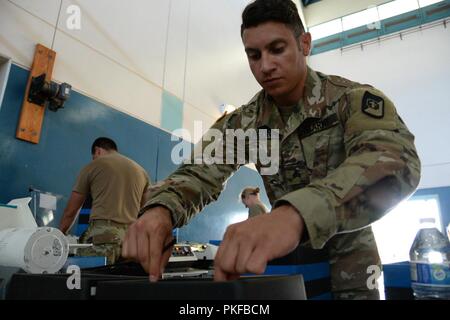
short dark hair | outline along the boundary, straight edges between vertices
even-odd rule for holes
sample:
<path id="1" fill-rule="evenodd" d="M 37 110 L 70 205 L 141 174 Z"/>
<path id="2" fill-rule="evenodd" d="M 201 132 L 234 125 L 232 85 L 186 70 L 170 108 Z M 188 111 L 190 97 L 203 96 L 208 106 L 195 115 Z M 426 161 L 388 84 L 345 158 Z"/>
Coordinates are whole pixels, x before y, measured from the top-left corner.
<path id="1" fill-rule="evenodd" d="M 290 0 L 256 0 L 247 5 L 242 14 L 241 37 L 242 37 L 244 30 L 251 27 L 255 27 L 265 22 L 272 21 L 284 23 L 293 31 L 295 37 L 298 38 L 305 30 L 297 9 L 295 3 Z"/>
<path id="2" fill-rule="evenodd" d="M 92 145 L 91 150 L 91 152 L 92 156 L 95 152 L 95 148 L 98 147 L 110 151 L 108 150 L 112 150 L 117 151 L 118 149 L 116 144 L 112 139 L 105 137 L 100 137 L 96 139 Z"/>

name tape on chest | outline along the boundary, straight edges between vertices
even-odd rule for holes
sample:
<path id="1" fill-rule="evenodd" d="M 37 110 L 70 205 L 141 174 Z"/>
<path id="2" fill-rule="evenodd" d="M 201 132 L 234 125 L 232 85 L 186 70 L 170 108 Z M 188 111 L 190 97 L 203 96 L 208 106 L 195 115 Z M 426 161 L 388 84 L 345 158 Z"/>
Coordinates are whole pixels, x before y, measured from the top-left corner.
<path id="1" fill-rule="evenodd" d="M 315 119 L 313 118 L 305 120 L 305 122 L 300 126 L 299 130 L 299 134 L 300 138 L 304 138 L 311 135 L 330 128 L 338 124 L 338 118 L 336 114 L 333 114 L 323 119 Z"/>

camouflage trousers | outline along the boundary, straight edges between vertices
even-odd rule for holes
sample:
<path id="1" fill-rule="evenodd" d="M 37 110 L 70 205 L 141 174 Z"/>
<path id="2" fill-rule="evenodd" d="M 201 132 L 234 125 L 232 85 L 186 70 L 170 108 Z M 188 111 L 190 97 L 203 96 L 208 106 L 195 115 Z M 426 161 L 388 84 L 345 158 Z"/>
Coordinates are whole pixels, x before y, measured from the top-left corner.
<path id="1" fill-rule="evenodd" d="M 332 289 L 334 299 L 343 300 L 379 300 L 379 291 L 373 287 L 381 274 L 381 263 L 373 233 L 370 226 L 361 230 L 349 233 L 339 234 L 333 237 L 327 244 L 330 262 Z M 378 269 L 379 273 L 373 272 L 372 268 Z"/>
<path id="2" fill-rule="evenodd" d="M 122 242 L 125 236 L 128 226 L 128 225 L 119 223 L 109 220 L 91 220 L 87 229 L 80 237 L 80 243 L 91 243 L 94 245 L 89 248 L 82 248 L 77 250 L 77 255 L 82 256 L 105 256 L 107 259 L 107 264 L 113 264 L 121 257 Z"/>

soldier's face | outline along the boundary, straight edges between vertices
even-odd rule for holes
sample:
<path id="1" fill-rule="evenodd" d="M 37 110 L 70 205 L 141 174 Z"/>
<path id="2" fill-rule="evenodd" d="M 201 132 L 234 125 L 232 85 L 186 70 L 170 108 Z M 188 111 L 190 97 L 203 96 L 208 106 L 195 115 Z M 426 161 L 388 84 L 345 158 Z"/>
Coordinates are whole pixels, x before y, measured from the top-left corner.
<path id="1" fill-rule="evenodd" d="M 258 83 L 262 86 L 269 95 L 273 97 L 278 104 L 285 105 L 291 105 L 297 103 L 303 93 L 303 88 L 306 77 L 307 68 L 306 65 L 306 57 L 309 53 L 311 41 L 310 33 L 304 33 L 296 40 L 292 30 L 282 23 L 276 22 L 267 22 L 254 27 L 245 29 L 242 37 L 251 70 Z"/>
<path id="2" fill-rule="evenodd" d="M 247 194 L 242 200 L 246 208 L 247 208 L 254 205 L 257 199 L 257 196 L 251 194 Z"/>

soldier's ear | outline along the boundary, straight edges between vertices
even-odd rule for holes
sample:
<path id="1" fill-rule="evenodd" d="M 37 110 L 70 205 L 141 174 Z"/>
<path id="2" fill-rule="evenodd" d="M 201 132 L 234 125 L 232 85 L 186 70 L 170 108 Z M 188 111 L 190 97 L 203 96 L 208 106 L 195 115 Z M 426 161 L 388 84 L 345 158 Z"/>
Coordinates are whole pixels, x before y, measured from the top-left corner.
<path id="1" fill-rule="evenodd" d="M 300 42 L 301 50 L 304 56 L 309 56 L 311 49 L 312 38 L 310 33 L 309 32 L 305 32 L 301 34 L 299 38 L 300 38 Z"/>

